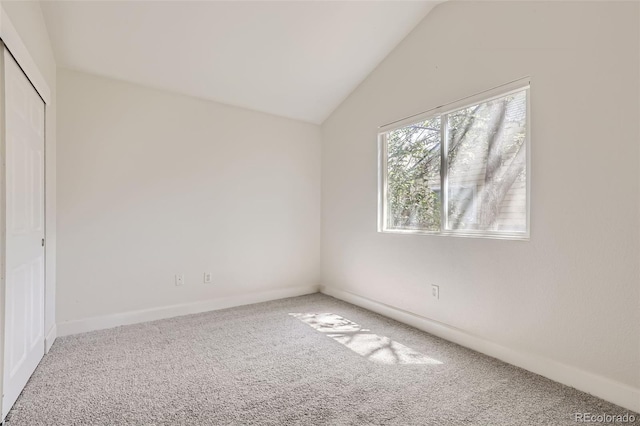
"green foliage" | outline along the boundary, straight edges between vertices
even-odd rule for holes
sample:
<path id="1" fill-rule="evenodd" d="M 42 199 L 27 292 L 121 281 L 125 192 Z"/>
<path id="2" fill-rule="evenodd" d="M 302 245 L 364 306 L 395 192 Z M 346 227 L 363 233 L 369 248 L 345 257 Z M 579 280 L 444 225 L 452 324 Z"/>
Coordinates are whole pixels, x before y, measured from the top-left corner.
<path id="1" fill-rule="evenodd" d="M 512 185 L 517 181 L 523 182 L 526 177 L 525 163 L 526 113 L 526 92 L 523 91 L 466 108 L 392 131 L 387 136 L 388 171 L 387 192 L 387 226 L 392 229 L 412 229 L 439 231 L 441 226 L 441 184 L 440 180 L 441 154 L 441 125 L 447 125 L 448 190 L 449 202 L 447 207 L 449 226 L 453 229 L 495 229 L 501 206 Z"/>
<path id="2" fill-rule="evenodd" d="M 440 227 L 440 198 L 439 194 L 440 178 L 440 133 L 441 119 L 436 118 L 402 128 L 391 132 L 388 136 L 387 148 L 388 152 L 388 227 L 398 229 L 418 229 L 438 231 Z"/>

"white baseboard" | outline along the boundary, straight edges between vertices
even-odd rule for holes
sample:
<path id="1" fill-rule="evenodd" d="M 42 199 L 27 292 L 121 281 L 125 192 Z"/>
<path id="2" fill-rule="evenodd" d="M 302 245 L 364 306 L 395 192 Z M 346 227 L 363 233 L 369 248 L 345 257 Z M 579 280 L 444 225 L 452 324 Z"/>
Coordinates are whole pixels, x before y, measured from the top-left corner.
<path id="1" fill-rule="evenodd" d="M 141 310 L 125 312 L 58 323 L 58 336 L 64 336 L 127 325 L 210 311 L 292 297 L 315 293 L 319 291 L 319 286 L 291 287 L 225 297 L 195 302 Z"/>
<path id="2" fill-rule="evenodd" d="M 346 291 L 322 286 L 321 292 L 417 328 L 444 339 L 461 345 L 558 382 L 577 389 L 636 412 L 640 412 L 640 390 L 624 384 L 556 361 L 506 347 L 440 322 Z"/>
<path id="3" fill-rule="evenodd" d="M 55 323 L 51 328 L 47 334 L 45 338 L 45 354 L 48 353 L 55 340 L 57 336 L 57 327 Z"/>

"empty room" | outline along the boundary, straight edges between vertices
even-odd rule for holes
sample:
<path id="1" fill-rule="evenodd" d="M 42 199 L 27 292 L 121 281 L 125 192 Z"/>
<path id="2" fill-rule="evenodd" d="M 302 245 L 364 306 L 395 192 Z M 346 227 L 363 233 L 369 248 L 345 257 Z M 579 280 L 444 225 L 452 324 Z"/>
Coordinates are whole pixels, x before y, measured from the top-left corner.
<path id="1" fill-rule="evenodd" d="M 394 425 L 398 426 L 640 424 L 640 1 L 298 0 L 223 1 L 141 0 L 0 1 L 0 424 L 8 426 L 145 425 Z"/>

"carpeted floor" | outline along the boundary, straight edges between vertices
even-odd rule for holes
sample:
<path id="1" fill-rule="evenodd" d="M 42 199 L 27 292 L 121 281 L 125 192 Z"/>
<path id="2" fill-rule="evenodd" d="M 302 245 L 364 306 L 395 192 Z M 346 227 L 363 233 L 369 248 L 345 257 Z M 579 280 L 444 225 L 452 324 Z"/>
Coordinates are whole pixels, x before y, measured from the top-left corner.
<path id="1" fill-rule="evenodd" d="M 59 338 L 32 377 L 7 418 L 7 426 L 66 425 L 288 425 L 575 425 L 575 412 L 619 415 L 630 412 L 591 396 L 330 297 L 316 294 L 295 298 Z"/>

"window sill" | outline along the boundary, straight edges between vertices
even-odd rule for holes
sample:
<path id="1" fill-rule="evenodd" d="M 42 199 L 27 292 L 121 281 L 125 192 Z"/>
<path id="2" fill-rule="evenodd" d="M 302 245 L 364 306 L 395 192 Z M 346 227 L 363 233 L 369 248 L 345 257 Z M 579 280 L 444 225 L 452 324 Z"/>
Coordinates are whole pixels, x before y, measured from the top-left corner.
<path id="1" fill-rule="evenodd" d="M 522 241 L 529 241 L 530 237 L 529 233 L 499 233 L 477 232 L 454 232 L 450 231 L 446 232 L 438 231 L 410 230 L 396 229 L 383 229 L 378 231 L 379 233 L 390 234 L 428 235 L 429 236 L 452 237 L 474 238 L 485 239 L 509 240 Z"/>

